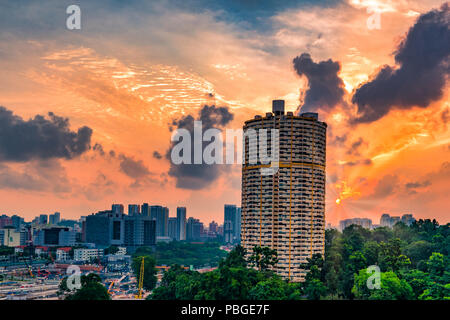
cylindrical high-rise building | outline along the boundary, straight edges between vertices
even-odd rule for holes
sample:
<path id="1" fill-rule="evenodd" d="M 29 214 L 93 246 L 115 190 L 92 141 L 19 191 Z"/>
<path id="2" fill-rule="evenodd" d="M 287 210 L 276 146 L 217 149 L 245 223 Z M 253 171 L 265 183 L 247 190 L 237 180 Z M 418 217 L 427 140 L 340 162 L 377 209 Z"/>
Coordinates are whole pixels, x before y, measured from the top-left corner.
<path id="1" fill-rule="evenodd" d="M 261 173 L 261 168 L 270 166 L 260 160 L 259 134 L 256 147 L 247 136 L 244 140 L 244 161 L 242 169 L 242 191 L 241 244 L 250 254 L 254 246 L 268 247 L 277 250 L 279 260 L 274 270 L 284 278 L 293 281 L 303 281 L 306 274 L 300 265 L 315 253 L 324 254 L 325 222 L 325 176 L 326 154 L 326 123 L 318 121 L 318 113 L 305 113 L 295 117 L 292 112 L 284 113 L 284 100 L 274 100 L 272 113 L 267 113 L 265 117 L 258 116 L 245 122 L 244 133 L 252 129 L 259 133 L 260 129 L 267 129 L 267 136 L 271 138 L 271 129 L 279 129 L 279 156 L 278 171 L 271 175 Z M 257 151 L 258 159 L 255 164 L 253 153 Z M 267 150 L 271 149 L 271 139 L 267 143 Z"/>

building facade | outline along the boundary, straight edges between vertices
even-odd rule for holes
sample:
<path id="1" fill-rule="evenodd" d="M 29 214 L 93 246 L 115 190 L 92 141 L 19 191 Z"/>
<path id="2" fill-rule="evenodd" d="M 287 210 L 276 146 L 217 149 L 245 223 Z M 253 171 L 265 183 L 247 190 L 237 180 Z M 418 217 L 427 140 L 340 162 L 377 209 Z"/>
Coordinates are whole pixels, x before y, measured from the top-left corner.
<path id="1" fill-rule="evenodd" d="M 237 218 L 237 209 L 236 205 L 225 204 L 224 207 L 224 242 L 228 244 L 231 244 L 235 243 L 235 239 Z"/>
<path id="2" fill-rule="evenodd" d="M 152 246 L 156 244 L 156 228 L 157 222 L 149 216 L 141 214 L 133 205 L 129 215 L 124 214 L 122 211 L 123 206 L 113 205 L 112 210 L 103 211 L 87 216 L 85 220 L 83 233 L 87 243 L 92 243 L 98 246 L 124 246 L 128 248 L 132 251 L 139 246 Z"/>
<path id="3" fill-rule="evenodd" d="M 358 225 L 364 228 L 368 229 L 372 229 L 372 220 L 368 218 L 353 218 L 349 219 L 341 220 L 339 223 L 339 230 L 342 231 L 346 228 L 352 225 Z"/>
<path id="4" fill-rule="evenodd" d="M 77 261 L 88 261 L 92 259 L 98 258 L 99 260 L 102 256 L 103 258 L 104 250 L 102 249 L 93 249 L 82 248 L 78 249 L 74 249 L 74 260 Z"/>
<path id="5" fill-rule="evenodd" d="M 393 228 L 397 222 L 401 222 L 409 226 L 416 220 L 413 216 L 412 214 L 404 214 L 401 218 L 398 216 L 391 216 L 387 213 L 382 214 L 382 215 L 380 219 L 380 226 L 385 227 Z"/>
<path id="6" fill-rule="evenodd" d="M 186 240 L 186 207 L 177 207 L 177 240 L 181 241 Z"/>
<path id="7" fill-rule="evenodd" d="M 156 220 L 156 236 L 164 237 L 168 236 L 168 224 L 169 210 L 167 207 L 157 206 L 150 206 L 150 217 L 155 220 Z"/>
<path id="8" fill-rule="evenodd" d="M 244 156 L 242 170 L 241 244 L 249 253 L 256 246 L 267 246 L 277 251 L 279 260 L 274 269 L 281 276 L 292 281 L 303 281 L 306 274 L 301 265 L 315 253 L 324 255 L 325 214 L 325 177 L 326 155 L 326 123 L 319 121 L 317 113 L 305 113 L 295 116 L 290 112 L 284 113 L 284 100 L 274 100 L 272 113 L 267 113 L 265 117 L 259 116 L 245 122 L 244 128 Z M 279 168 L 272 175 L 262 174 L 261 169 L 271 166 L 262 162 L 259 139 L 255 143 L 247 133 L 251 128 L 260 136 L 260 129 L 267 129 L 267 148 L 266 153 L 272 155 L 272 138 L 271 129 L 278 129 L 279 139 L 274 141 L 275 146 L 274 151 L 279 153 L 278 163 L 271 163 Z"/>
<path id="9" fill-rule="evenodd" d="M 13 247 L 21 245 L 21 236 L 20 232 L 16 230 L 13 226 L 7 226 L 1 229 L 0 230 L 0 245 L 3 246 Z"/>
<path id="10" fill-rule="evenodd" d="M 116 213 L 111 210 L 101 211 L 95 214 L 90 215 L 86 217 L 85 230 L 85 234 L 86 242 L 95 244 L 101 246 L 107 246 L 114 245 L 119 246 L 124 244 L 125 238 L 125 227 L 124 218 L 126 216 L 122 213 Z"/>
<path id="11" fill-rule="evenodd" d="M 45 227 L 35 230 L 33 237 L 33 244 L 40 246 L 74 246 L 76 242 L 76 232 L 69 227 L 52 226 L 54 227 Z"/>
<path id="12" fill-rule="evenodd" d="M 154 246 L 156 243 L 156 222 L 148 216 L 138 215 L 132 216 L 124 216 L 124 246 L 128 248 L 132 253 L 138 246 Z"/>
<path id="13" fill-rule="evenodd" d="M 203 224 L 199 221 L 201 220 L 191 217 L 187 220 L 186 227 L 186 239 L 189 241 L 197 241 L 201 240 L 203 229 Z"/>
<path id="14" fill-rule="evenodd" d="M 60 221 L 60 213 L 58 212 L 53 213 L 55 214 L 50 214 L 49 217 L 49 224 L 52 225 L 57 225 Z"/>
<path id="15" fill-rule="evenodd" d="M 172 240 L 177 240 L 177 218 L 175 217 L 169 217 L 168 220 L 168 237 Z"/>

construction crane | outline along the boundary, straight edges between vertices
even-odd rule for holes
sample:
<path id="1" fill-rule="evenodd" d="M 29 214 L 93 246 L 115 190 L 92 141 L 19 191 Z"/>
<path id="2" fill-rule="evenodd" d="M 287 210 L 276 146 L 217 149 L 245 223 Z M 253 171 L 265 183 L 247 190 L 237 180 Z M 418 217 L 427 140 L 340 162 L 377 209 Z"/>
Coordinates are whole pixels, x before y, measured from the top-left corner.
<path id="1" fill-rule="evenodd" d="M 142 257 L 142 258 L 139 275 L 138 290 L 138 294 L 136 295 L 136 299 L 142 299 L 143 282 L 144 278 L 144 257 Z"/>
<path id="2" fill-rule="evenodd" d="M 125 274 L 124 277 L 123 275 L 120 279 L 114 280 L 112 280 L 108 289 L 108 293 L 111 294 L 112 292 L 113 287 L 116 285 L 121 283 L 124 278 L 125 280 L 126 276 Z"/>
<path id="3" fill-rule="evenodd" d="M 32 258 L 33 252 L 34 247 L 32 241 L 25 246 L 24 247 L 24 252 L 21 253 L 18 258 L 19 258 L 18 260 L 20 261 L 20 257 L 22 257 L 22 261 L 26 266 L 31 277 L 34 277 L 34 275 L 32 271 L 32 266 L 33 262 Z M 25 255 L 25 250 L 28 249 L 29 249 L 29 253 L 30 259 L 29 261 L 30 263 L 27 262 L 27 258 L 23 255 Z"/>
<path id="4" fill-rule="evenodd" d="M 112 289 L 115 283 L 115 282 L 116 281 L 112 280 L 108 289 L 108 294 L 111 294 L 112 293 Z"/>
<path id="5" fill-rule="evenodd" d="M 30 277 L 34 277 L 34 275 L 32 271 L 32 265 L 29 265 L 27 262 L 26 258 L 24 257 L 22 260 L 25 264 L 27 268 L 30 275 Z"/>

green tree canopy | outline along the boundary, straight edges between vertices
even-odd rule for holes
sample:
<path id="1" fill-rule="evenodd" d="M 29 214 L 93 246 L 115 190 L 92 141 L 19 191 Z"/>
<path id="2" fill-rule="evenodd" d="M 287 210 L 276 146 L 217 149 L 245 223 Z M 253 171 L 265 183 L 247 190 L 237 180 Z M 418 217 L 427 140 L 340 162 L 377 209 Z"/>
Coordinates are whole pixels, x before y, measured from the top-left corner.
<path id="1" fill-rule="evenodd" d="M 94 273 L 89 273 L 91 274 L 81 276 L 81 289 L 77 290 L 72 294 L 69 295 L 64 299 L 69 300 L 110 300 L 111 298 L 108 291 L 105 287 L 101 282 L 100 276 Z M 65 286 L 62 281 L 59 289 L 67 291 L 67 284 L 65 281 Z M 64 277 L 63 281 L 67 279 Z"/>
<path id="2" fill-rule="evenodd" d="M 399 279 L 397 275 L 392 271 L 384 272 L 380 272 L 380 288 L 369 289 L 368 282 L 369 277 L 374 276 L 373 273 L 367 272 L 367 269 L 362 269 L 355 277 L 355 283 L 352 292 L 355 296 L 356 299 L 381 300 L 403 300 L 412 299 L 414 296 L 411 286 L 403 279 Z"/>
<path id="3" fill-rule="evenodd" d="M 248 260 L 249 264 L 254 267 L 255 267 L 260 271 L 265 271 L 269 269 L 274 266 L 278 261 L 277 254 L 276 250 L 271 249 L 268 247 L 263 247 L 255 246 L 251 255 Z"/>

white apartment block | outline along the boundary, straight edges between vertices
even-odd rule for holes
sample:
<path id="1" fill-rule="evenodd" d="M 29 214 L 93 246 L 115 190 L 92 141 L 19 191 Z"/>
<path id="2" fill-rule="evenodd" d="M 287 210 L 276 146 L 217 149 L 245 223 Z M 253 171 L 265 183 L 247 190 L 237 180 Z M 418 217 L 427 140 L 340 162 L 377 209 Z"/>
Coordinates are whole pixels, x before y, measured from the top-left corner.
<path id="1" fill-rule="evenodd" d="M 65 261 L 70 260 L 70 257 L 69 250 L 61 249 L 57 249 L 56 252 L 56 261 Z"/>
<path id="2" fill-rule="evenodd" d="M 104 250 L 102 249 L 91 249 L 81 248 L 79 249 L 74 249 L 74 260 L 77 261 L 88 261 L 92 258 L 97 258 L 97 257 L 101 258 L 103 256 Z"/>

